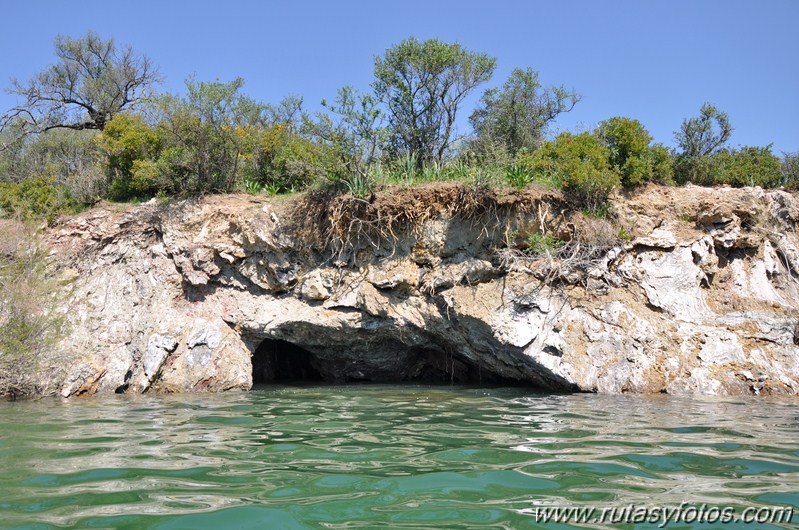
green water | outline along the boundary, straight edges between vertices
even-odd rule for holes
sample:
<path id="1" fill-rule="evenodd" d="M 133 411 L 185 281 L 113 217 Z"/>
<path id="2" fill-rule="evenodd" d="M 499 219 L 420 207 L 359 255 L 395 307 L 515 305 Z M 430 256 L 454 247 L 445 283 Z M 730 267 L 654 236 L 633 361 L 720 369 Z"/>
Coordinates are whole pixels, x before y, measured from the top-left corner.
<path id="1" fill-rule="evenodd" d="M 265 387 L 252 392 L 217 395 L 123 396 L 0 404 L 0 528 L 347 528 L 570 528 L 536 521 L 536 506 L 677 506 L 681 503 L 715 506 L 796 506 L 793 523 L 714 526 L 682 524 L 672 528 L 799 528 L 799 412 L 795 400 L 574 395 L 533 395 L 523 389 L 395 386 L 316 386 L 312 387 Z M 571 527 L 620 527 L 596 522 Z"/>

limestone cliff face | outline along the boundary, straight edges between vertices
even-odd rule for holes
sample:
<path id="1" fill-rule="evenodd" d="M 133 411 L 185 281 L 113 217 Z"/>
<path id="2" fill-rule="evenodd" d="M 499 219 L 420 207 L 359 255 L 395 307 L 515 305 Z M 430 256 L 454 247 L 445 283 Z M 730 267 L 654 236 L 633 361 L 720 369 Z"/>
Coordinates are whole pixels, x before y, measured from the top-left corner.
<path id="1" fill-rule="evenodd" d="M 163 206 L 148 204 L 120 214 L 98 208 L 66 221 L 50 233 L 48 241 L 71 290 L 66 308 L 71 329 L 60 346 L 72 360 L 61 392 L 65 396 L 87 393 L 217 391 L 249 388 L 255 382 L 302 378 L 339 382 L 364 381 L 518 382 L 539 388 L 563 391 L 726 394 L 795 393 L 799 390 L 799 242 L 795 232 L 799 202 L 788 192 L 755 190 L 649 187 L 632 197 L 613 199 L 622 238 L 573 271 L 567 258 L 526 259 L 507 249 L 515 235 L 548 229 L 566 239 L 580 231 L 579 220 L 566 214 L 562 201 L 554 192 L 516 198 L 530 207 L 501 209 L 480 220 L 443 211 L 381 239 L 365 238 L 346 256 L 308 247 L 296 224 L 288 223 L 288 203 L 242 195 L 211 197 Z"/>

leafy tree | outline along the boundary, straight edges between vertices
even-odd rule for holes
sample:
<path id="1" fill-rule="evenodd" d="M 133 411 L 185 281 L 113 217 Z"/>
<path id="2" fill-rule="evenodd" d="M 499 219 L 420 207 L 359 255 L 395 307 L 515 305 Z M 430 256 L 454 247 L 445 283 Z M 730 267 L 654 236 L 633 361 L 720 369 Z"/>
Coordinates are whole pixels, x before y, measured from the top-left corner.
<path id="1" fill-rule="evenodd" d="M 713 166 L 711 155 L 720 150 L 729 139 L 733 130 L 727 115 L 708 102 L 701 106 L 700 116 L 684 120 L 679 131 L 674 134 L 680 150 L 675 158 L 675 175 L 678 182 L 683 183 L 690 181 L 698 183 L 709 178 L 706 174 Z"/>
<path id="2" fill-rule="evenodd" d="M 609 148 L 609 163 L 621 175 L 621 181 L 624 186 L 632 186 L 655 180 L 664 183 L 671 182 L 672 171 L 671 162 L 667 148 L 659 144 L 651 145 L 652 139 L 650 134 L 638 120 L 622 117 L 614 117 L 600 123 L 596 133 L 605 143 Z"/>
<path id="3" fill-rule="evenodd" d="M 103 193 L 106 187 L 100 160 L 100 153 L 93 141 L 98 132 L 88 130 L 80 131 L 52 130 L 45 133 L 29 136 L 18 136 L 16 132 L 3 131 L 16 139 L 8 144 L 10 148 L 0 151 L 0 182 L 18 183 L 29 179 L 43 177 L 46 181 L 66 188 L 73 199 L 85 204 L 95 202 Z"/>
<path id="4" fill-rule="evenodd" d="M 277 105 L 269 104 L 262 104 L 262 110 L 263 122 L 268 125 L 280 125 L 289 129 L 292 132 L 297 134 L 304 124 L 305 114 L 303 110 L 304 99 L 300 96 L 294 95 L 285 96 Z"/>
<path id="5" fill-rule="evenodd" d="M 560 114 L 572 110 L 580 98 L 577 94 L 562 87 L 543 88 L 539 81 L 538 74 L 530 68 L 524 69 L 516 68 L 501 88 L 493 88 L 485 91 L 480 102 L 469 119 L 480 143 L 502 143 L 510 154 L 514 155 L 523 149 L 532 151 L 542 143 L 547 126 Z"/>
<path id="6" fill-rule="evenodd" d="M 26 177 L 24 161 L 26 147 L 29 143 L 26 138 L 17 131 L 12 131 L 12 127 L 8 127 L 0 132 L 0 182 L 16 182 Z"/>
<path id="7" fill-rule="evenodd" d="M 383 56 L 375 57 L 374 80 L 373 86 L 376 96 L 386 107 L 392 147 L 395 154 L 414 156 L 419 166 L 432 161 L 441 161 L 452 142 L 453 129 L 458 109 L 466 96 L 479 84 L 490 79 L 495 67 L 495 59 L 485 54 L 468 51 L 459 44 L 448 44 L 433 38 L 422 42 L 414 38 L 409 38 L 388 49 Z"/>
<path id="8" fill-rule="evenodd" d="M 151 86 L 161 79 L 156 68 L 147 56 L 135 54 L 129 46 L 118 48 L 112 39 L 104 40 L 95 33 L 91 32 L 78 39 L 60 36 L 55 41 L 55 49 L 58 62 L 50 66 L 25 83 L 14 80 L 9 92 L 22 97 L 22 103 L 8 111 L 0 120 L 0 129 L 13 125 L 24 134 L 43 132 L 57 128 L 80 130 L 88 129 L 103 130 L 105 126 L 116 114 L 140 100 Z"/>
<path id="9" fill-rule="evenodd" d="M 332 126 L 326 127 L 321 130 L 323 140 L 332 141 L 339 151 L 354 159 L 359 159 L 368 164 L 376 160 L 385 145 L 387 133 L 384 121 L 384 115 L 379 106 L 379 102 L 373 95 L 360 93 L 350 86 L 345 86 L 339 90 L 336 100 L 331 104 L 323 100 L 322 104 L 338 117 L 338 123 L 328 122 Z"/>
<path id="10" fill-rule="evenodd" d="M 245 82 L 239 77 L 229 83 L 215 82 L 199 82 L 191 78 L 186 81 L 187 97 L 168 95 L 160 97 L 157 104 L 161 114 L 160 126 L 163 130 L 165 144 L 158 162 L 162 181 L 160 187 L 166 191 L 185 193 L 213 191 L 229 191 L 234 185 L 240 166 L 245 145 L 245 133 L 249 128 L 262 125 L 264 106 L 239 92 Z"/>
<path id="11" fill-rule="evenodd" d="M 327 148 L 334 159 L 334 163 L 327 167 L 328 177 L 337 182 L 342 182 L 351 189 L 356 182 L 365 189 L 369 188 L 369 168 L 376 162 L 385 146 L 388 134 L 383 113 L 380 108 L 379 101 L 372 95 L 357 92 L 353 87 L 345 86 L 339 90 L 333 104 L 323 100 L 322 105 L 332 113 L 318 113 L 316 121 L 309 121 L 307 127 L 314 139 Z"/>
<path id="12" fill-rule="evenodd" d="M 675 138 L 680 148 L 682 157 L 693 158 L 709 155 L 722 147 L 729 139 L 733 130 L 726 113 L 719 110 L 709 103 L 704 103 L 700 110 L 700 116 L 684 120 L 679 131 L 675 134 Z"/>

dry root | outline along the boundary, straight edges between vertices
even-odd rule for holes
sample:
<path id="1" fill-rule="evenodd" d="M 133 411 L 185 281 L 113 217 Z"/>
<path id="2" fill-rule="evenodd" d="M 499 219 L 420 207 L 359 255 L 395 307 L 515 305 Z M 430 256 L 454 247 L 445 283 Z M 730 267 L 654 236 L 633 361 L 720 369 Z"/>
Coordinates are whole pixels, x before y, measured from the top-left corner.
<path id="1" fill-rule="evenodd" d="M 379 191 L 367 199 L 360 199 L 349 193 L 341 195 L 331 191 L 312 192 L 299 202 L 291 217 L 296 232 L 305 234 L 307 248 L 326 254 L 339 264 L 353 264 L 360 249 L 393 248 L 400 236 L 418 230 L 427 222 L 440 217 L 460 217 L 478 224 L 486 231 L 497 229 L 502 219 L 512 212 L 523 213 L 534 211 L 543 202 L 562 205 L 564 201 L 558 192 L 533 188 L 521 192 L 498 190 L 482 187 L 471 187 L 458 183 L 438 183 L 410 188 Z"/>

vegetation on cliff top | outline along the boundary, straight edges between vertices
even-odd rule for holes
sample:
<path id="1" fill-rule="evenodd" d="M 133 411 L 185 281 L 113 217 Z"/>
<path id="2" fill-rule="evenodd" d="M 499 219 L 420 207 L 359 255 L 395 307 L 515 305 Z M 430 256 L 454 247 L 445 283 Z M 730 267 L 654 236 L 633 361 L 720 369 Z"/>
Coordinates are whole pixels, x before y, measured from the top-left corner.
<path id="1" fill-rule="evenodd" d="M 516 68 L 502 85 L 485 89 L 469 119 L 471 133 L 459 136 L 455 126 L 465 98 L 492 79 L 495 58 L 435 39 L 406 39 L 374 58 L 374 81 L 365 91 L 343 86 L 333 100 L 322 102 L 325 112 L 308 113 L 301 97 L 291 96 L 276 104 L 264 103 L 243 93 L 244 80 L 238 78 L 228 82 L 187 79 L 185 94 L 158 93 L 155 89 L 162 76 L 148 57 L 92 33 L 79 38 L 60 37 L 55 41 L 56 61 L 27 82 L 13 81 L 9 91 L 19 96 L 19 103 L 0 118 L 0 215 L 53 218 L 103 199 L 126 201 L 171 196 L 238 191 L 278 194 L 324 187 L 347 192 L 363 200 L 375 189 L 387 185 L 411 185 L 432 181 L 459 181 L 469 185 L 522 188 L 532 183 L 561 188 L 577 207 L 600 214 L 611 191 L 652 181 L 664 184 L 795 186 L 799 179 L 796 155 L 775 156 L 770 146 L 728 146 L 733 129 L 725 113 L 710 104 L 703 105 L 698 116 L 686 119 L 675 134 L 676 150 L 657 144 L 639 120 L 613 116 L 588 131 L 550 135 L 550 127 L 560 114 L 574 109 L 581 97 L 566 87 L 544 87 L 533 68 Z"/>

